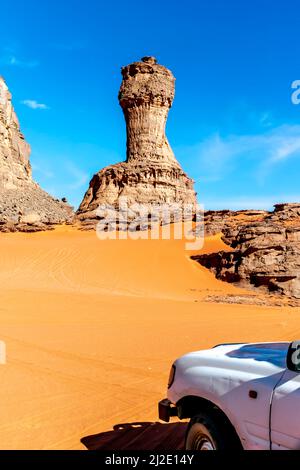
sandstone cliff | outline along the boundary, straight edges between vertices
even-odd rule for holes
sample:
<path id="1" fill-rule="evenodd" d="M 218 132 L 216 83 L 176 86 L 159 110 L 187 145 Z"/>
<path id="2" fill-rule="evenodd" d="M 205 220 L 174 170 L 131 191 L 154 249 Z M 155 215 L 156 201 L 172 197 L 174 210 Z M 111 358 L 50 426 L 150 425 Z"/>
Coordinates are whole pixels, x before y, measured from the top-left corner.
<path id="1" fill-rule="evenodd" d="M 109 205 L 116 207 L 121 196 L 125 196 L 129 204 L 137 203 L 144 204 L 196 204 L 196 195 L 193 188 L 193 182 L 182 169 L 176 159 L 165 135 L 165 130 L 168 113 L 174 98 L 174 86 L 175 80 L 171 71 L 156 63 L 156 59 L 152 57 L 145 57 L 139 62 L 135 62 L 121 69 L 123 78 L 119 94 L 119 101 L 125 117 L 127 133 L 127 154 L 126 161 L 106 167 L 93 177 L 77 213 L 80 220 L 87 223 L 97 219 L 96 211 L 99 205 Z"/>
<path id="2" fill-rule="evenodd" d="M 31 168 L 29 159 L 30 153 L 30 147 L 20 130 L 20 126 L 12 105 L 12 98 L 4 79 L 0 76 L 0 231 L 13 231 L 17 230 L 28 231 L 34 231 L 49 228 L 54 224 L 69 222 L 73 219 L 73 212 L 71 207 L 52 197 L 41 189 L 39 185 L 32 180 Z"/>
<path id="3" fill-rule="evenodd" d="M 300 299 L 300 203 L 291 204 L 276 204 L 274 212 L 270 213 L 257 213 L 254 220 L 245 222 L 245 217 L 238 223 L 240 213 L 229 212 L 224 223 L 219 231 L 223 231 L 223 240 L 232 247 L 233 251 L 225 251 L 192 257 L 202 265 L 212 270 L 218 278 L 224 281 L 236 283 L 243 286 L 259 287 L 268 291 L 286 295 L 293 298 Z M 210 230 L 208 220 L 206 227 Z M 210 213 L 210 220 L 214 217 Z"/>

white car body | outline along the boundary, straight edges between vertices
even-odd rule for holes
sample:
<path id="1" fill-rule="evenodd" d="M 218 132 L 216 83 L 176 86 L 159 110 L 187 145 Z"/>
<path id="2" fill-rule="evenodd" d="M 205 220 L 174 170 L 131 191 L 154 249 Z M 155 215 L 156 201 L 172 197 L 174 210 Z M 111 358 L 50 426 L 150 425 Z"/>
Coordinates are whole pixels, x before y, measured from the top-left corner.
<path id="1" fill-rule="evenodd" d="M 300 373 L 289 370 L 286 365 L 287 352 L 290 342 L 274 343 L 231 344 L 217 346 L 211 349 L 190 353 L 181 357 L 174 363 L 175 369 L 174 380 L 168 390 L 168 400 L 175 406 L 187 397 L 197 397 L 207 400 L 218 407 L 226 416 L 233 426 L 239 438 L 243 448 L 248 450 L 293 449 L 300 449 Z"/>

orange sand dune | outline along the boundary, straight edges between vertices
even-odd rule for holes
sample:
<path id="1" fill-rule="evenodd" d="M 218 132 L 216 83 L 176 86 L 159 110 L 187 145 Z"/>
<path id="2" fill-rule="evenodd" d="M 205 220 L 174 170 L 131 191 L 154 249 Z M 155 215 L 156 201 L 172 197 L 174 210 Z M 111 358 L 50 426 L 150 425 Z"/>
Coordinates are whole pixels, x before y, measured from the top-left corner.
<path id="1" fill-rule="evenodd" d="M 214 304 L 202 301 L 207 294 L 246 293 L 240 289 L 216 280 L 212 274 L 189 258 L 190 253 L 184 250 L 184 241 L 150 240 L 119 240 L 99 241 L 94 233 L 81 232 L 71 228 L 60 228 L 54 232 L 31 234 L 0 234 L 0 281 L 1 285 L 0 322 L 0 339 L 7 344 L 7 365 L 0 365 L 1 382 L 0 393 L 0 449 L 84 449 L 80 441 L 81 437 L 111 429 L 113 425 L 138 421 L 155 421 L 157 417 L 157 401 L 165 396 L 169 369 L 173 359 L 186 352 L 229 341 L 280 340 L 300 337 L 299 309 L 262 307 L 245 305 Z M 218 236 L 207 239 L 204 248 L 206 252 L 225 248 Z"/>

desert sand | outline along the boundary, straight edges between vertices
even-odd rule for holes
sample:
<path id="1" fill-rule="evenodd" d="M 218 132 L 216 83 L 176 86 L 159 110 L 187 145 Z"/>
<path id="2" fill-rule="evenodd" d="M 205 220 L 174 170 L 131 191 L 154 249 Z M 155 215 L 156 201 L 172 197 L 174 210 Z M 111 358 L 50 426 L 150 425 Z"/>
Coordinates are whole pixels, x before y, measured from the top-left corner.
<path id="1" fill-rule="evenodd" d="M 94 232 L 82 232 L 70 227 L 59 227 L 56 231 L 31 234 L 13 233 L 0 235 L 0 280 L 1 284 L 0 323 L 0 339 L 7 344 L 7 365 L 0 365 L 1 382 L 0 393 L 0 449 L 85 449 L 79 440 L 87 435 L 110 430 L 115 424 L 157 420 L 157 401 L 166 396 L 166 384 L 172 360 L 186 352 L 212 346 L 221 342 L 276 340 L 290 340 L 300 337 L 300 321 L 298 308 L 213 303 L 204 301 L 206 295 L 245 294 L 244 290 L 216 280 L 212 273 L 190 259 L 191 252 L 184 251 L 184 240 L 98 240 Z M 206 239 L 203 252 L 216 251 L 226 247 L 218 235 Z"/>

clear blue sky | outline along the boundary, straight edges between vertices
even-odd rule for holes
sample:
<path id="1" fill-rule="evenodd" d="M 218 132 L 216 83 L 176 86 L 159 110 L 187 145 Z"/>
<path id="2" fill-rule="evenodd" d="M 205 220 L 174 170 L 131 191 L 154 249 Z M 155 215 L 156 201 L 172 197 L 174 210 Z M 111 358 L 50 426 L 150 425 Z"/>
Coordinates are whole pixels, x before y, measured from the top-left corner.
<path id="1" fill-rule="evenodd" d="M 78 205 L 93 174 L 104 166 L 125 159 L 125 124 L 117 98 L 121 80 L 120 67 L 147 55 L 155 55 L 160 63 L 170 68 L 176 76 L 176 95 L 167 126 L 167 135 L 175 153 L 184 168 L 195 180 L 200 202 L 204 203 L 207 209 L 228 208 L 270 208 L 275 202 L 300 200 L 299 178 L 300 174 L 300 107 L 291 103 L 291 83 L 300 78 L 299 43 L 299 1 L 237 0 L 134 1 L 58 0 L 16 0 L 1 3 L 0 56 L 0 70 L 13 94 L 14 103 L 24 133 L 32 148 L 33 177 L 48 191 L 59 197 L 66 196 L 73 205 Z"/>

